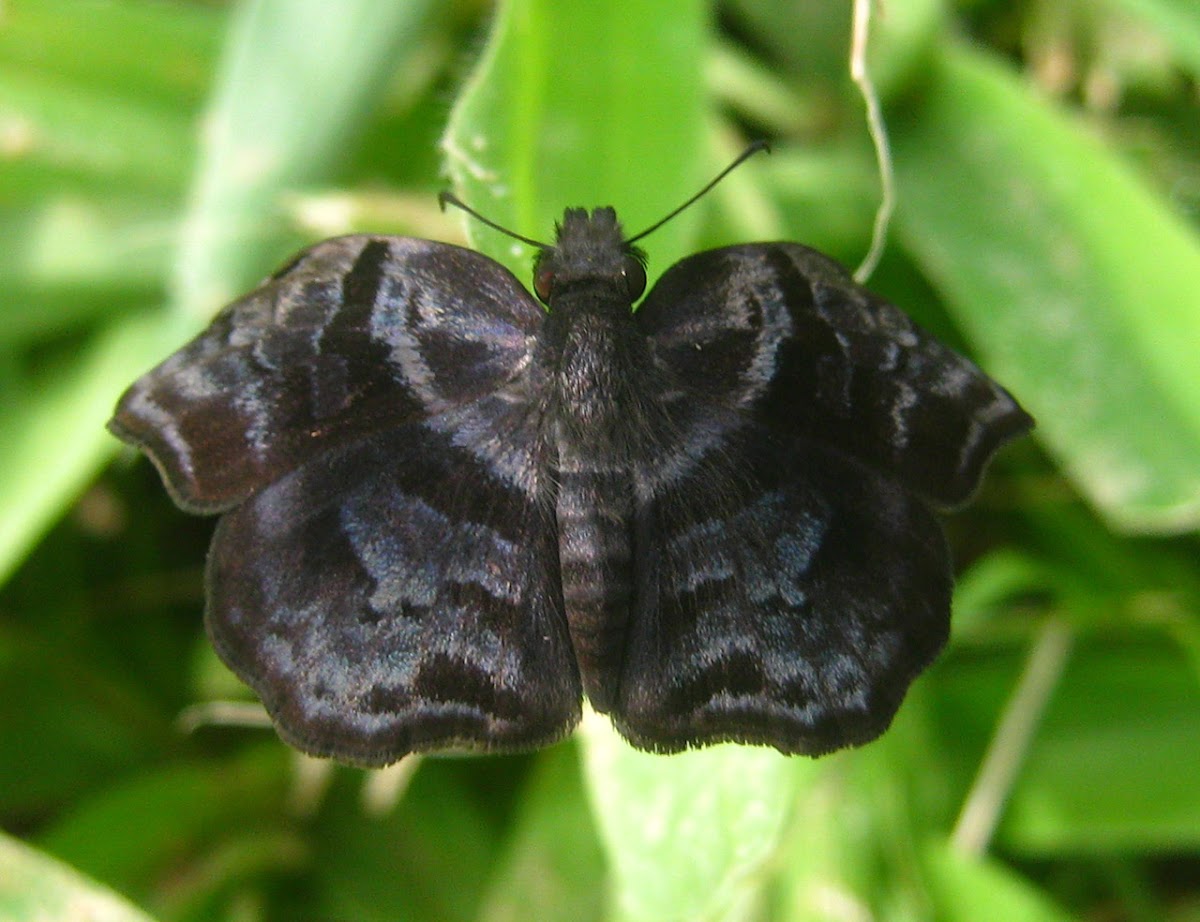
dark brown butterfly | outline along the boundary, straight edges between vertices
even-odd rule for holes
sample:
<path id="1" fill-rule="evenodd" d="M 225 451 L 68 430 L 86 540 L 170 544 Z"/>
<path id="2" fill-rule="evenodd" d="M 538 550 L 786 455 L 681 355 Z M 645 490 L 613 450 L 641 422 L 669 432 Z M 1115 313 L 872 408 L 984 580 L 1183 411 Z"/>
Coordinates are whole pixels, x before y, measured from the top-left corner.
<path id="1" fill-rule="evenodd" d="M 887 728 L 909 684 L 943 647 L 949 624 L 951 574 L 943 533 L 933 511 L 965 503 L 997 448 L 1031 428 L 1032 420 L 1001 387 L 819 253 L 794 243 L 756 243 L 701 252 L 670 267 L 636 309 L 646 281 L 642 255 L 623 234 L 613 208 L 566 210 L 554 246 L 539 245 L 534 285 L 548 312 L 499 263 L 468 249 L 419 239 L 353 235 L 318 243 L 220 314 L 206 331 L 131 386 L 109 428 L 152 457 L 178 505 L 194 513 L 221 513 L 207 566 L 207 627 L 221 658 L 258 692 L 285 740 L 307 752 L 375 766 L 423 749 L 529 749 L 564 737 L 579 719 L 583 694 L 637 747 L 663 752 L 724 741 L 771 745 L 786 753 L 817 754 L 870 740 Z"/>

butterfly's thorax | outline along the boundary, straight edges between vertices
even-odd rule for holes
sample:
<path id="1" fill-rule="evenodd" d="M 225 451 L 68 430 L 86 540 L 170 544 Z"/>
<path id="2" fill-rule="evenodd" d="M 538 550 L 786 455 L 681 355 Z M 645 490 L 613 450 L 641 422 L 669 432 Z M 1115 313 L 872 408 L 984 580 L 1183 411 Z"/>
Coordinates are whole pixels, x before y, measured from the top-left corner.
<path id="1" fill-rule="evenodd" d="M 550 420 L 557 451 L 557 512 L 563 593 L 569 627 L 586 693 L 595 709 L 608 711 L 616 694 L 631 599 L 633 490 L 632 464 L 640 431 L 637 388 L 639 370 L 647 367 L 646 343 L 635 330 L 628 298 L 603 280 L 577 282 L 555 296 L 546 324 L 542 358 L 551 380 Z"/>

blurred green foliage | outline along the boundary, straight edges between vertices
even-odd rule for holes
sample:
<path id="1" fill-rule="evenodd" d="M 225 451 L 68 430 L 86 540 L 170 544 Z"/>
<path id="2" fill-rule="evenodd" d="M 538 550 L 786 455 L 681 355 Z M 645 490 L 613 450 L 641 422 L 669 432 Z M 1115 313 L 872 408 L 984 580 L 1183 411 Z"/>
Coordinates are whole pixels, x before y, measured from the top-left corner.
<path id="1" fill-rule="evenodd" d="M 167 920 L 1113 919 L 1200 920 L 1200 154 L 1200 6 L 1191 0 L 888 0 L 875 24 L 870 57 L 895 153 L 899 201 L 886 256 L 871 285 L 994 372 L 1039 419 L 1037 437 L 1004 451 L 975 505 L 948 523 L 961 571 L 952 648 L 914 688 L 892 730 L 873 745 L 813 762 L 732 746 L 666 758 L 630 751 L 601 720 L 588 720 L 574 741 L 529 756 L 426 759 L 406 778 L 301 761 L 265 730 L 210 723 L 182 733 L 178 715 L 197 703 L 246 696 L 211 653 L 200 625 L 200 571 L 211 524 L 174 511 L 148 464 L 118 452 L 102 427 L 119 391 L 302 242 L 358 228 L 462 240 L 459 222 L 436 212 L 446 175 L 471 204 L 520 231 L 544 239 L 564 205 L 613 204 L 636 230 L 677 205 L 751 137 L 770 137 L 775 153 L 746 165 L 700 206 L 648 240 L 652 275 L 696 247 L 772 237 L 802 240 L 854 265 L 866 251 L 880 188 L 860 101 L 847 72 L 851 2 L 650 0 L 469 2 L 10 0 L 0 29 L 0 572 L 0 920 L 145 917 Z M 526 275 L 528 257 L 474 225 L 475 244 Z"/>

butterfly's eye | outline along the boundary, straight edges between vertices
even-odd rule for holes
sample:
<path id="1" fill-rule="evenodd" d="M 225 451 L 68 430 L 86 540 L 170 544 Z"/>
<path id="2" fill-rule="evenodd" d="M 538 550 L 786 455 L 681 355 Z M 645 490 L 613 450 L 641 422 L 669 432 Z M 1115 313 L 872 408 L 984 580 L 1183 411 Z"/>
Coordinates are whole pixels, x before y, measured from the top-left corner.
<path id="1" fill-rule="evenodd" d="M 548 268 L 540 268 L 535 271 L 534 278 L 534 292 L 542 303 L 549 305 L 554 286 L 555 279 L 555 275 L 552 269 Z"/>
<path id="2" fill-rule="evenodd" d="M 639 260 L 633 256 L 626 256 L 622 269 L 622 275 L 625 282 L 626 292 L 631 302 L 637 299 L 644 292 L 647 281 L 645 269 Z"/>

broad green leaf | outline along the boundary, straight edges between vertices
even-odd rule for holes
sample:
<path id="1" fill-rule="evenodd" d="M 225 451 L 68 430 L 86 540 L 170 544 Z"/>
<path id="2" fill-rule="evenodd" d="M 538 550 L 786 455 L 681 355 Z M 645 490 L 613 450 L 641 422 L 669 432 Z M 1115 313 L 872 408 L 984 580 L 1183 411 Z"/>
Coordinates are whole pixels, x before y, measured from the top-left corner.
<path id="1" fill-rule="evenodd" d="M 1200 76 L 1200 5 L 1193 0 L 1104 0 L 1110 6 L 1127 11 L 1155 29 L 1157 35 L 1172 48 L 1182 64 L 1195 77 Z"/>
<path id="2" fill-rule="evenodd" d="M 64 594 L 44 600 L 50 611 L 25 611 L 19 600 L 6 606 L 0 626 L 0 794 L 0 815 L 37 815 L 50 810 L 65 790 L 78 794 L 135 769 L 140 762 L 174 746 L 178 740 L 159 704 L 138 680 L 142 677 L 127 663 L 108 664 L 78 624 L 58 615 L 80 593 L 82 581 L 76 572 L 59 575 Z M 44 624 L 45 635 L 35 633 Z"/>
<path id="3" fill-rule="evenodd" d="M 181 762 L 129 777 L 76 802 L 71 810 L 38 837 L 38 844 L 78 868 L 132 892 L 153 893 L 162 876 L 174 872 L 176 863 L 215 846 L 223 831 L 253 818 L 259 834 L 274 840 L 280 828 L 271 826 L 271 819 L 280 816 L 287 792 L 288 760 L 280 746 L 262 744 L 234 758 L 218 762 Z M 281 851 L 275 871 L 290 867 L 295 861 L 293 853 Z"/>
<path id="4" fill-rule="evenodd" d="M 262 880 L 305 870 L 311 855 L 296 820 L 283 807 L 291 785 L 291 757 L 277 744 L 266 744 L 243 750 L 235 757 L 219 761 L 181 760 L 127 778 L 81 798 L 38 839 L 38 844 L 80 869 L 121 889 L 167 919 L 227 918 L 230 891 L 251 889 Z"/>
<path id="5" fill-rule="evenodd" d="M 345 919 L 357 922 L 415 922 L 476 919 L 489 874 L 498 856 L 498 828 L 489 813 L 496 808 L 497 791 L 473 788 L 464 782 L 464 774 L 476 766 L 462 766 L 459 759 L 425 759 L 395 810 L 382 816 L 365 813 L 357 783 L 360 772 L 343 771 L 322 807 L 313 838 L 314 850 L 311 875 L 320 902 L 290 915 L 294 918 Z M 498 756 L 487 769 L 502 770 L 507 760 Z"/>
<path id="6" fill-rule="evenodd" d="M 871 893 L 880 890 L 878 844 L 871 793 L 865 785 L 846 777 L 848 768 L 853 777 L 853 762 L 861 753 L 835 755 L 822 762 L 813 764 L 797 761 L 794 767 L 802 773 L 794 808 L 787 824 L 775 865 L 778 872 L 770 890 L 772 912 L 765 918 L 802 922 L 827 922 L 832 907 L 838 907 L 848 918 L 865 919 L 872 918 Z"/>
<path id="7" fill-rule="evenodd" d="M 59 514 L 65 502 L 78 493 L 113 451 L 113 441 L 103 428 L 120 393 L 136 373 L 147 368 L 179 344 L 189 325 L 164 323 L 159 319 L 138 318 L 111 325 L 83 348 L 70 367 L 46 370 L 44 380 L 32 381 L 21 393 L 7 392 L 0 415 L 0 583 L 19 562 L 42 530 Z"/>
<path id="8" fill-rule="evenodd" d="M 877 0 L 871 0 L 872 11 L 869 19 L 868 58 L 869 77 L 876 86 L 881 97 L 886 100 L 909 90 L 914 79 L 923 73 L 931 56 L 937 54 L 937 45 L 946 35 L 945 21 L 947 17 L 946 0 L 904 0 L 882 3 Z"/>
<path id="9" fill-rule="evenodd" d="M 1200 681 L 1184 652 L 1165 643 L 1147 643 L 1130 636 L 1109 645 L 1094 644 L 1075 653 L 1049 704 L 999 831 L 1007 847 L 1045 855 L 1065 850 L 1108 855 L 1122 849 L 1162 852 L 1200 848 L 1200 789 L 1195 771 L 1200 764 Z"/>
<path id="10" fill-rule="evenodd" d="M 1054 904 L 1047 895 L 1003 865 L 987 857 L 969 857 L 956 853 L 944 842 L 928 844 L 921 852 L 922 863 L 937 918 L 943 922 L 1068 922 L 1073 916 Z"/>
<path id="11" fill-rule="evenodd" d="M 597 899 L 605 878 L 605 865 L 581 779 L 578 748 L 573 745 L 559 745 L 542 753 L 527 782 L 506 845 L 499 860 L 479 917 L 483 922 L 522 922 L 531 918 L 543 922 L 598 922 L 606 917 L 603 902 Z"/>
<path id="12" fill-rule="evenodd" d="M 114 95 L 93 87 L 67 85 L 40 74 L 29 74 L 4 68 L 0 61 L 0 122 L 9 136 L 4 170 L 0 174 L 0 192 L 8 202 L 29 200 L 35 196 L 54 193 L 57 186 L 93 181 L 164 190 L 178 189 L 191 158 L 194 126 L 189 113 L 149 106 L 134 98 Z"/>
<path id="13" fill-rule="evenodd" d="M 770 128 L 772 132 L 785 136 L 801 133 L 808 125 L 817 123 L 823 113 L 818 109 L 807 107 L 804 98 L 761 59 L 731 42 L 719 42 L 707 59 L 705 70 L 706 84 L 711 94 L 723 105 L 737 113 L 738 117 Z"/>
<path id="14" fill-rule="evenodd" d="M 1195 783 L 1195 766 L 1200 764 L 1200 681 L 1192 654 L 1169 638 L 1143 630 L 1101 635 L 1081 634 L 1047 703 L 1002 814 L 997 836 L 1004 849 L 1042 858 L 1070 853 L 1113 854 L 1121 850 L 1161 852 L 1195 849 L 1200 838 L 1200 790 Z M 1009 699 L 1021 669 L 1021 657 L 993 651 L 965 651 L 932 672 L 946 766 L 940 783 L 964 797 L 1005 701 Z"/>
<path id="15" fill-rule="evenodd" d="M 514 231 L 549 243 L 565 206 L 615 206 L 628 234 L 636 233 L 661 218 L 701 186 L 712 166 L 705 154 L 702 73 L 707 41 L 708 5 L 694 0 L 618 0 L 608 3 L 564 3 L 553 0 L 505 0 L 498 9 L 489 43 L 454 109 L 443 143 L 454 188 L 468 204 Z M 468 233 L 478 248 L 508 265 L 523 280 L 529 276 L 530 250 L 467 218 Z M 696 217 L 689 213 L 646 239 L 653 277 L 682 255 Z"/>
<path id="16" fill-rule="evenodd" d="M 9 68 L 80 86 L 102 87 L 106 93 L 139 100 L 160 109 L 190 110 L 201 101 L 208 87 L 209 64 L 217 49 L 225 20 L 224 12 L 215 5 L 129 0 L 119 3 L 95 3 L 88 0 L 10 0 L 4 6 L 3 26 L 0 30 L 0 60 Z"/>
<path id="17" fill-rule="evenodd" d="M 609 858 L 617 917 L 625 922 L 715 919 L 754 900 L 770 859 L 775 855 L 796 789 L 797 761 L 769 749 L 728 745 L 688 751 L 667 757 L 636 751 L 617 735 L 605 718 L 590 712 L 585 719 L 585 766 L 594 812 Z"/>
<path id="18" fill-rule="evenodd" d="M 983 365 L 1017 395 L 1038 420 L 1037 435 L 1113 525 L 1133 531 L 1184 531 L 1200 523 L 1200 315 L 1195 279 L 1200 278 L 1200 240 L 1109 149 L 983 54 L 950 44 L 932 67 L 923 104 L 892 124 L 900 182 L 899 227 L 905 244 L 941 291 L 981 356 Z"/>
<path id="19" fill-rule="evenodd" d="M 17 346 L 63 334 L 88 323 L 111 321 L 119 310 L 161 298 L 166 259 L 175 237 L 180 197 L 193 162 L 196 114 L 224 17 L 219 10 L 179 4 L 133 3 L 90 6 L 77 0 L 19 0 L 5 5 L 0 36 L 0 126 L 5 167 L 0 173 L 0 289 L 5 290 L 0 345 Z"/>
<path id="20" fill-rule="evenodd" d="M 173 204 L 159 203 L 147 196 L 85 195 L 58 192 L 28 207 L 0 208 L 0 287 L 9 298 L 0 329 L 0 348 L 19 349 L 115 316 L 117 308 L 160 300 L 177 219 Z"/>
<path id="21" fill-rule="evenodd" d="M 1029 555 L 1010 549 L 998 549 L 977 560 L 955 581 L 952 629 L 956 639 L 976 631 L 986 630 L 989 615 L 1004 610 L 1011 599 L 1022 594 L 1043 591 L 1051 581 L 1046 565 Z"/>
<path id="22" fill-rule="evenodd" d="M 845 81 L 852 11 L 851 2 L 823 3 L 798 3 L 793 0 L 733 0 L 728 5 L 728 15 L 772 58 L 777 69 L 785 68 L 802 77 L 811 90 L 812 85 L 830 84 L 839 85 Z"/>
<path id="23" fill-rule="evenodd" d="M 769 235 L 758 233 L 745 239 L 782 239 L 799 241 L 818 249 L 852 267 L 863 255 L 869 245 L 869 231 L 879 196 L 877 170 L 863 148 L 841 144 L 832 147 L 808 149 L 801 145 L 774 151 L 754 165 L 778 213 L 781 226 Z"/>
<path id="24" fill-rule="evenodd" d="M 250 0 L 238 6 L 212 104 L 191 203 L 183 221 L 184 236 L 177 253 L 172 312 L 161 315 L 157 324 L 135 321 L 115 326 L 85 349 L 78 362 L 49 381 L 29 380 L 24 393 L 10 393 L 0 421 L 0 577 L 4 576 L 113 449 L 114 442 L 103 430 L 118 394 L 140 373 L 165 355 L 263 269 L 263 228 L 283 225 L 277 210 L 284 192 L 327 171 L 392 69 L 416 46 L 412 30 L 426 8 L 426 3 L 382 4 L 377 0 L 356 0 L 335 5 L 311 0 Z M 88 135 L 78 142 L 81 158 L 177 157 L 155 147 L 156 129 L 130 118 L 137 130 L 116 149 Z M 77 104 L 86 115 L 85 126 L 101 127 L 104 109 L 91 110 L 65 93 L 60 103 L 69 114 Z"/>
<path id="25" fill-rule="evenodd" d="M 322 175 L 341 156 L 391 72 L 418 49 L 419 26 L 430 5 L 428 0 L 400 3 L 360 0 L 332 4 L 319 0 L 245 0 L 236 8 L 207 116 L 204 142 L 177 260 L 175 308 L 204 320 L 262 271 L 263 246 L 278 238 L 283 221 L 281 195 Z"/>
<path id="26" fill-rule="evenodd" d="M 914 853 L 915 844 L 931 834 L 939 834 L 944 818 L 944 789 L 927 724 L 928 704 L 924 681 L 916 682 L 892 725 L 882 737 L 863 747 L 834 754 L 815 761 L 793 759 L 798 795 L 781 850 L 774 862 L 777 872 L 771 893 L 773 917 L 794 922 L 824 922 L 830 918 L 929 919 L 929 896 Z"/>
<path id="27" fill-rule="evenodd" d="M 123 900 L 106 888 L 86 878 L 59 861 L 5 836 L 0 833 L 0 918 L 8 922 L 71 922 L 76 919 L 91 922 L 151 922 L 149 916 Z"/>

